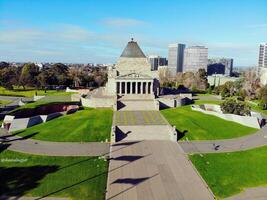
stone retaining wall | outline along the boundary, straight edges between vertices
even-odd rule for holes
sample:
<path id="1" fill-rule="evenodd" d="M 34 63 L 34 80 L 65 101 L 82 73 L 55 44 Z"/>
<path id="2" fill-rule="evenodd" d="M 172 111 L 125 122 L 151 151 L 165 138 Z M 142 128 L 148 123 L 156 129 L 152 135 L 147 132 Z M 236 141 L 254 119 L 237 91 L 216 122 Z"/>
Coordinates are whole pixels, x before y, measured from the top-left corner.
<path id="1" fill-rule="evenodd" d="M 204 105 L 195 105 L 191 106 L 192 110 L 197 111 L 199 111 L 205 114 L 213 115 L 223 119 L 226 120 L 235 122 L 243 125 L 246 126 L 259 129 L 261 128 L 260 126 L 260 122 L 262 119 L 261 115 L 258 113 L 252 112 L 252 116 L 243 116 L 232 114 L 224 114 L 221 110 L 220 106 L 216 105 L 206 104 L 202 104 Z"/>
<path id="2" fill-rule="evenodd" d="M 97 108 L 100 107 L 113 107 L 115 100 L 113 97 L 101 98 L 103 97 L 99 98 L 95 98 L 94 97 L 90 98 L 81 98 L 81 102 L 82 106 L 87 107 Z"/>

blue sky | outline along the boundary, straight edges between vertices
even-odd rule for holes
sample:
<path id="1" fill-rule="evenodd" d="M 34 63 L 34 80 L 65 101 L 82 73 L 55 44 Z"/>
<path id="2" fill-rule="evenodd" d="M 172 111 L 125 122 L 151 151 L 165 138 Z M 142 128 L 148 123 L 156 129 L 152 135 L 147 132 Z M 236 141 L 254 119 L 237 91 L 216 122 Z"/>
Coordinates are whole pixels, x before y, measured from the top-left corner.
<path id="1" fill-rule="evenodd" d="M 234 57 L 235 66 L 257 65 L 258 49 L 259 42 L 267 42 L 267 0 L 145 0 L 75 0 L 0 0 L 0 60 L 13 61 L 29 61 L 42 62 L 47 61 L 51 62 L 114 63 L 131 37 L 136 39 L 146 54 L 156 54 L 167 56 L 167 47 L 169 43 L 180 42 L 189 45 L 206 45 L 209 49 L 209 57 Z"/>

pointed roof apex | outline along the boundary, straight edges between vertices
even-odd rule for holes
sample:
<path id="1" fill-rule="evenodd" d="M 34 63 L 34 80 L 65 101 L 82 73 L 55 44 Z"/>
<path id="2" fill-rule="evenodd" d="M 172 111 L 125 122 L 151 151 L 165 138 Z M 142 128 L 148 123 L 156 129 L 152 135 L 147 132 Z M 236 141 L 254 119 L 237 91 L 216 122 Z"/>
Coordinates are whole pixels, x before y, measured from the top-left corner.
<path id="1" fill-rule="evenodd" d="M 131 42 L 130 40 L 127 45 L 123 51 L 120 57 L 137 58 L 144 58 L 146 57 L 137 43 L 138 42 L 135 42 L 133 38 L 131 38 Z"/>

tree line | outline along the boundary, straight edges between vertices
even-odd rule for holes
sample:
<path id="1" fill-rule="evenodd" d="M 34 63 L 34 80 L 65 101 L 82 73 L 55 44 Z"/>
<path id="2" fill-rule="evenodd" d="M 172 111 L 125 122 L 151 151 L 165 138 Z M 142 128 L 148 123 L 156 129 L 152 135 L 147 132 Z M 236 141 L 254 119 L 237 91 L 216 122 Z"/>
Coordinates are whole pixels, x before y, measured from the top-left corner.
<path id="1" fill-rule="evenodd" d="M 107 80 L 107 72 L 98 68 L 91 67 L 90 70 L 88 68 L 76 67 L 68 67 L 67 65 L 60 63 L 56 63 L 49 66 L 41 68 L 33 63 L 27 63 L 19 67 L 11 65 L 5 62 L 0 62 L 0 86 L 10 90 L 14 89 L 14 86 L 19 86 L 25 89 L 28 87 L 32 87 L 40 89 L 45 89 L 51 86 L 59 86 L 59 85 L 71 87 L 99 87 L 104 85 Z"/>

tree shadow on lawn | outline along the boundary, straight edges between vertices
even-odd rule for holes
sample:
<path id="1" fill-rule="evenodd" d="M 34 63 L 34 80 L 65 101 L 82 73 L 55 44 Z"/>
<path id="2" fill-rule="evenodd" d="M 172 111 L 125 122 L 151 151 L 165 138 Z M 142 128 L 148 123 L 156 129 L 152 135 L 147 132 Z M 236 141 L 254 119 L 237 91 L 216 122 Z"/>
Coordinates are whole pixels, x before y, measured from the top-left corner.
<path id="1" fill-rule="evenodd" d="M 178 141 L 182 139 L 188 132 L 188 130 L 186 130 L 182 131 L 182 132 L 177 129 L 176 128 L 177 134 L 177 139 Z"/>
<path id="2" fill-rule="evenodd" d="M 49 165 L 45 166 L 37 165 L 36 166 L 24 167 L 0 167 L 0 175 L 1 179 L 0 186 L 0 192 L 1 196 L 14 196 L 19 197 L 23 196 L 29 191 L 37 187 L 42 179 L 49 174 L 52 173 L 56 172 L 59 168 L 59 166 L 53 165 L 49 166 Z"/>

